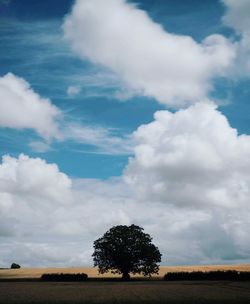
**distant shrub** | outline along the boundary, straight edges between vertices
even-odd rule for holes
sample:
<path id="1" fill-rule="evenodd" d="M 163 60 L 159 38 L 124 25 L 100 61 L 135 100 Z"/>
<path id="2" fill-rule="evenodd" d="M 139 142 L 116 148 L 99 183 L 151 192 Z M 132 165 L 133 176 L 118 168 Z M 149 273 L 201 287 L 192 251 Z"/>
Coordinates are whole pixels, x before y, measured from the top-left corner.
<path id="1" fill-rule="evenodd" d="M 22 267 L 18 264 L 14 263 L 11 264 L 11 269 L 18 269 Z"/>
<path id="2" fill-rule="evenodd" d="M 84 273 L 71 274 L 63 273 L 47 273 L 49 274 L 44 274 L 41 276 L 41 280 L 44 281 L 85 281 L 88 279 L 88 275 Z"/>
<path id="3" fill-rule="evenodd" d="M 200 271 L 190 272 L 170 272 L 166 274 L 165 273 L 164 280 L 170 281 L 191 280 L 221 280 L 242 281 L 249 281 L 250 279 L 250 272 L 241 272 L 234 270 L 229 270 L 227 271 L 214 271 L 204 272 Z"/>

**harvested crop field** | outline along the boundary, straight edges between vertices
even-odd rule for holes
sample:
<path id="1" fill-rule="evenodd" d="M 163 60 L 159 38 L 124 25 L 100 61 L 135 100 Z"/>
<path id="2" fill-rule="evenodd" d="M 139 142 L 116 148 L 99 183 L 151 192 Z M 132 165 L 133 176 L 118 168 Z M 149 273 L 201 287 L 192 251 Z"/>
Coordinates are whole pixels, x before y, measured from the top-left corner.
<path id="1" fill-rule="evenodd" d="M 76 267 L 74 268 L 31 268 L 9 269 L 0 269 L 0 280 L 3 279 L 36 278 L 40 278 L 42 274 L 47 273 L 85 273 L 91 278 L 97 277 L 102 278 L 112 278 L 119 277 L 118 275 L 114 275 L 109 273 L 102 275 L 98 274 L 97 268 L 87 267 Z M 177 272 L 182 271 L 186 272 L 191 271 L 201 271 L 224 270 L 250 271 L 250 264 L 240 264 L 238 265 L 213 265 L 191 266 L 160 266 L 159 276 L 153 276 L 160 278 L 164 276 L 168 272 Z"/>
<path id="2" fill-rule="evenodd" d="M 117 276 L 111 274 L 99 275 L 96 269 L 92 268 L 32 268 L 10 269 L 0 269 L 0 304 L 15 304 L 30 303 L 34 304 L 59 303 L 69 304 L 78 303 L 110 303 L 122 303 L 126 304 L 133 303 L 190 303 L 205 304 L 209 303 L 216 304 L 230 303 L 235 304 L 250 304 L 250 282 L 210 281 L 178 281 L 169 282 L 161 280 L 164 274 L 168 272 L 189 271 L 232 270 L 245 271 L 250 271 L 250 265 L 232 265 L 216 266 L 212 266 L 175 266 L 161 267 L 159 275 L 148 280 L 141 277 L 133 278 L 131 282 L 124 282 L 117 280 Z M 85 273 L 89 275 L 90 280 L 85 282 L 42 282 L 39 279 L 43 273 Z"/>
<path id="3" fill-rule="evenodd" d="M 39 282 L 12 282 L 0 282 L 0 303 L 7 304 L 19 304 L 30 303 L 34 304 L 47 303 L 53 304 L 60 303 L 68 304 L 79 303 L 110 303 L 122 303 L 126 304 L 133 303 L 169 303 L 192 303 L 205 304 L 209 303 L 218 304 L 230 303 L 233 304 L 250 304 L 250 282 L 167 282 L 156 280 L 155 281 L 109 282 L 96 282 L 92 281 L 79 283 Z"/>

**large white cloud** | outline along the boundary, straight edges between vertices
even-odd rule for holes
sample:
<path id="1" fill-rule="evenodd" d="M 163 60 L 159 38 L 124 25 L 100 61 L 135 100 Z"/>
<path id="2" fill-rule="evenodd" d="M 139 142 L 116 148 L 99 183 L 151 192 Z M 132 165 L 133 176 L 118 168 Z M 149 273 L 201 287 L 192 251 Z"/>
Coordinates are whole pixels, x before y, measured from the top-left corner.
<path id="1" fill-rule="evenodd" d="M 125 190 L 118 194 L 119 190 L 125 186 L 115 181 L 104 183 L 93 180 L 77 181 L 73 182 L 68 176 L 61 172 L 56 164 L 50 164 L 39 158 L 32 158 L 22 154 L 17 158 L 5 155 L 0 166 L 0 234 L 1 242 L 0 255 L 3 264 L 8 265 L 14 260 L 18 260 L 24 265 L 78 265 L 82 263 L 91 263 L 91 254 L 92 242 L 96 238 L 113 224 L 130 222 L 124 211 L 124 200 L 127 196 Z M 110 197 L 106 194 L 110 192 Z"/>
<path id="2" fill-rule="evenodd" d="M 7 155 L 3 157 L 2 163 L 0 166 L 0 201 L 1 231 L 3 235 L 14 234 L 22 236 L 34 233 L 39 229 L 42 234 L 53 225 L 54 219 L 54 214 L 58 209 L 68 205 L 72 202 L 71 181 L 65 174 L 61 173 L 55 164 L 47 164 L 44 160 L 37 158 L 33 159 L 21 154 L 18 158 L 14 158 Z"/>
<path id="3" fill-rule="evenodd" d="M 76 0 L 71 13 L 67 17 L 64 24 L 65 37 L 71 44 L 74 51 L 81 57 L 90 59 L 92 62 L 106 66 L 112 70 L 125 82 L 127 86 L 143 95 L 152 96 L 162 103 L 175 106 L 191 103 L 205 97 L 212 86 L 211 79 L 224 73 L 234 57 L 234 48 L 227 39 L 220 35 L 213 35 L 208 37 L 200 44 L 194 41 L 191 37 L 177 35 L 167 32 L 158 24 L 152 21 L 146 13 L 134 5 L 123 0 Z"/>
<path id="4" fill-rule="evenodd" d="M 20 77 L 16 76 L 11 73 L 9 73 L 0 78 L 0 127 L 4 127 L 20 129 L 33 129 L 41 136 L 47 139 L 54 137 L 59 138 L 60 134 L 57 121 L 61 114 L 60 110 L 50 102 L 50 100 L 42 98 L 36 93 L 32 89 L 27 81 Z"/>
<path id="5" fill-rule="evenodd" d="M 208 202 L 199 207 L 187 199 L 185 209 L 180 203 L 178 194 L 169 198 L 166 193 L 161 197 L 150 197 L 142 202 L 135 196 L 131 187 L 119 178 L 112 179 L 105 181 L 89 179 L 72 180 L 60 171 L 56 165 L 47 163 L 41 159 L 21 155 L 17 158 L 5 156 L 0 167 L 0 239 L 2 245 L 0 249 L 0 262 L 3 267 L 15 261 L 24 266 L 67 266 L 92 265 L 91 257 L 93 241 L 100 236 L 113 225 L 134 223 L 140 225 L 153 236 L 155 244 L 159 247 L 163 255 L 163 264 L 227 263 L 232 262 L 242 262 L 250 260 L 250 249 L 248 240 L 249 230 L 249 208 L 240 202 L 237 207 L 228 205 L 223 206 Z M 197 190 L 197 196 L 202 197 L 204 188 Z M 150 172 L 144 170 L 144 174 L 150 178 Z M 154 187 L 148 183 L 147 187 Z"/>
<path id="6" fill-rule="evenodd" d="M 245 135 L 238 135 L 236 130 L 230 126 L 225 116 L 219 112 L 213 103 L 200 103 L 183 110 L 173 113 L 166 111 L 155 112 L 155 119 L 152 123 L 140 126 L 135 134 L 138 144 L 135 149 L 135 157 L 130 159 L 126 172 L 126 180 L 135 186 L 139 198 L 163 201 L 184 207 L 209 208 L 213 205 L 231 208 L 249 208 L 248 200 L 250 193 L 250 137 Z"/>
<path id="7" fill-rule="evenodd" d="M 71 186 L 71 181 L 65 174 L 61 173 L 56 164 L 48 164 L 43 160 L 39 158 L 30 158 L 22 154 L 17 158 L 15 158 L 7 155 L 3 156 L 3 160 L 0 169 L 0 190 L 13 195 L 19 196 L 32 197 L 31 202 L 25 201 L 28 203 L 35 203 L 34 198 L 47 200 L 56 201 L 62 204 L 66 201 L 67 202 Z"/>
<path id="8" fill-rule="evenodd" d="M 135 157 L 131 158 L 125 172 L 125 180 L 133 187 L 136 198 L 143 203 L 148 202 L 158 202 L 173 210 L 173 225 L 178 228 L 174 233 L 179 245 L 181 238 L 184 243 L 189 241 L 193 247 L 198 246 L 199 250 L 195 250 L 199 260 L 215 262 L 218 257 L 226 260 L 250 257 L 250 247 L 246 245 L 250 227 L 248 219 L 250 215 L 249 197 L 250 193 L 250 136 L 237 134 L 237 131 L 230 126 L 225 116 L 219 112 L 213 103 L 201 103 L 175 113 L 160 111 L 155 114 L 155 120 L 149 124 L 140 126 L 134 134 L 138 144 L 135 149 Z M 178 221 L 179 217 L 183 217 L 183 222 Z M 163 214 L 165 208 L 161 207 Z M 201 214 L 196 213 L 200 210 Z"/>
<path id="9" fill-rule="evenodd" d="M 224 24 L 234 29 L 239 36 L 239 40 L 237 44 L 237 59 L 235 63 L 234 71 L 239 75 L 248 76 L 250 71 L 250 20 L 249 16 L 250 6 L 250 0 L 222 0 L 226 7 L 227 8 L 226 13 L 223 17 Z"/>

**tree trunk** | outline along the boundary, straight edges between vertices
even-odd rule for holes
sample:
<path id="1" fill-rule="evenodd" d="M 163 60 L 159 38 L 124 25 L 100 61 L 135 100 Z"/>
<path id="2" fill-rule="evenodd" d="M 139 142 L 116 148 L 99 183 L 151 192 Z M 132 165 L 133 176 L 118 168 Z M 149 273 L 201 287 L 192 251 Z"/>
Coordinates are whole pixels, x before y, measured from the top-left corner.
<path id="1" fill-rule="evenodd" d="M 128 272 L 123 272 L 122 276 L 122 280 L 127 281 L 131 280 L 130 279 L 130 276 Z"/>

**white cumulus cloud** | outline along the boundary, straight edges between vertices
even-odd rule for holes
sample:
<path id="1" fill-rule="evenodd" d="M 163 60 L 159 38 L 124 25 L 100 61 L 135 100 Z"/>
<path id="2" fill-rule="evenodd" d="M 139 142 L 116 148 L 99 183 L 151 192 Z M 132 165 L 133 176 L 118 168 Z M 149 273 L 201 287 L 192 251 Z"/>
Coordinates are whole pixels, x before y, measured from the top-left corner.
<path id="1" fill-rule="evenodd" d="M 0 166 L 0 190 L 9 195 L 22 198 L 23 195 L 30 198 L 30 200 L 25 200 L 25 203 L 35 204 L 35 201 L 40 200 L 44 200 L 45 205 L 46 200 L 59 202 L 59 203 L 63 204 L 68 201 L 69 197 L 70 197 L 71 181 L 65 174 L 61 173 L 56 164 L 49 164 L 39 158 L 31 158 L 21 153 L 18 159 L 7 155 L 3 156 L 3 160 Z"/>
<path id="2" fill-rule="evenodd" d="M 234 47 L 227 39 L 220 35 L 212 35 L 208 37 L 200 44 L 188 36 L 175 35 L 166 31 L 158 24 L 151 20 L 147 13 L 139 9 L 135 5 L 122 0 L 76 0 L 71 12 L 66 18 L 64 25 L 64 32 L 73 49 L 80 57 L 87 58 L 93 62 L 108 67 L 120 77 L 129 88 L 143 95 L 154 97 L 160 102 L 168 105 L 177 106 L 197 101 L 205 97 L 212 87 L 210 79 L 224 73 L 234 57 Z"/>
<path id="3" fill-rule="evenodd" d="M 176 245 L 182 252 L 185 242 L 189 247 L 193 247 L 192 252 L 195 263 L 199 260 L 205 263 L 215 263 L 218 258 L 224 260 L 234 260 L 249 259 L 250 251 L 247 240 L 250 229 L 248 218 L 250 214 L 249 198 L 250 194 L 250 136 L 237 134 L 237 130 L 232 128 L 223 114 L 219 112 L 213 103 L 200 103 L 175 113 L 167 111 L 160 111 L 155 113 L 155 120 L 151 123 L 139 127 L 135 134 L 136 145 L 135 150 L 135 157 L 131 157 L 124 175 L 125 180 L 134 190 L 134 197 L 143 204 L 153 202 L 161 206 L 163 214 L 153 221 L 154 226 L 160 223 L 166 229 L 166 223 L 170 223 L 171 228 L 167 230 L 166 234 L 170 234 L 162 245 L 166 250 L 171 238 L 178 240 Z M 189 260 L 193 258 L 184 251 L 179 259 Z"/>
<path id="4" fill-rule="evenodd" d="M 120 178 L 115 178 L 104 181 L 91 179 L 71 179 L 59 170 L 55 164 L 50 164 L 39 158 L 32 158 L 21 154 L 18 158 L 5 156 L 0 167 L 0 236 L 1 244 L 0 253 L 2 266 L 10 265 L 12 261 L 17 261 L 23 266 L 67 266 L 92 265 L 93 241 L 102 235 L 106 230 L 115 225 L 122 224 L 128 225 L 134 223 L 144 227 L 146 232 L 154 237 L 154 242 L 160 249 L 163 255 L 163 264 L 192 264 L 246 262 L 250 260 L 250 249 L 248 239 L 250 229 L 249 222 L 249 208 L 243 195 L 243 200 L 221 204 L 216 201 L 201 201 L 207 192 L 210 185 L 214 191 L 211 180 L 206 188 L 203 182 L 204 174 L 200 175 L 200 188 L 195 189 L 196 193 L 195 198 L 199 197 L 201 204 L 196 201 L 192 201 L 187 189 L 178 188 L 186 198 L 184 207 L 178 192 L 161 193 L 161 196 L 150 196 L 143 200 L 134 194 L 134 186 L 141 190 L 138 184 L 129 185 Z M 146 178 L 150 179 L 155 168 L 143 171 Z M 154 189 L 154 180 L 146 185 L 150 189 Z M 202 162 L 198 157 L 196 168 Z M 166 165 L 162 165 L 162 171 L 167 170 Z M 171 179 L 166 175 L 164 183 Z M 240 174 L 238 183 L 243 182 Z M 145 193 L 151 193 L 144 188 Z M 166 149 L 163 143 L 163 150 Z"/>
<path id="5" fill-rule="evenodd" d="M 60 171 L 57 165 L 48 163 L 40 158 L 33 158 L 22 154 L 17 158 L 5 155 L 0 166 L 0 233 L 1 245 L 0 252 L 1 260 L 8 265 L 14 260 L 19 261 L 24 265 L 78 265 L 84 262 L 90 264 L 92 247 L 93 240 L 112 224 L 125 223 L 131 223 L 125 211 L 124 202 L 127 196 L 125 189 L 119 194 L 120 190 L 127 186 L 111 181 L 107 183 L 93 180 L 73 181 L 65 174 Z M 110 200 L 106 200 L 108 192 Z"/>
<path id="6" fill-rule="evenodd" d="M 33 129 L 41 136 L 47 139 L 54 137 L 59 138 L 60 134 L 57 121 L 61 115 L 61 111 L 47 99 L 42 98 L 36 93 L 32 89 L 27 81 L 20 77 L 16 76 L 11 73 L 9 73 L 0 78 L 0 97 L 1 95 L 0 104 L 0 127 L 4 127 L 20 129 Z"/>
<path id="7" fill-rule="evenodd" d="M 135 137 L 138 143 L 135 149 L 135 157 L 131 158 L 125 174 L 126 180 L 135 187 L 137 195 L 143 199 L 165 201 L 182 207 L 209 208 L 213 205 L 228 208 L 250 208 L 248 203 L 250 192 L 250 136 L 237 134 L 237 131 L 230 126 L 225 116 L 219 112 L 213 103 L 200 103 L 175 113 L 167 111 L 160 111 L 155 113 L 155 119 L 152 123 L 140 126 L 135 133 Z"/>

